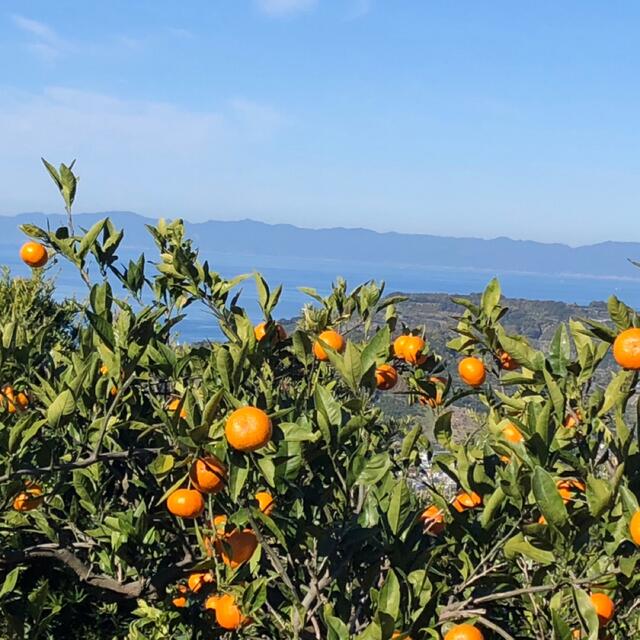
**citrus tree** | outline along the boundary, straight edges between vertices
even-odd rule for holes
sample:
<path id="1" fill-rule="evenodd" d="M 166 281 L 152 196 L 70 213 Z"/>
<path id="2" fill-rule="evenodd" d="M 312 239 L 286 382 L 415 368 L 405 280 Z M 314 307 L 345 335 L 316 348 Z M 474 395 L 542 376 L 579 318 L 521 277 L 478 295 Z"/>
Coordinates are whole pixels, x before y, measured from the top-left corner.
<path id="1" fill-rule="evenodd" d="M 272 317 L 281 292 L 253 274 L 264 319 L 255 326 L 239 303 L 238 285 L 249 276 L 228 280 L 201 262 L 179 219 L 149 227 L 158 255 L 121 263 L 117 254 L 124 235 L 106 218 L 87 230 L 74 230 L 71 213 L 77 180 L 72 167 L 47 165 L 70 213 L 67 226 L 51 231 L 24 224 L 28 240 L 20 251 L 38 283 L 51 260 L 67 260 L 75 266 L 88 289 L 84 303 L 64 307 L 64 324 L 55 303 L 38 321 L 16 309 L 0 326 L 1 407 L 0 422 L 0 631 L 8 638 L 292 638 L 326 640 L 576 638 L 631 637 L 640 630 L 636 544 L 640 544 L 638 418 L 631 407 L 640 363 L 640 322 L 634 311 L 612 298 L 610 326 L 579 320 L 560 326 L 546 354 L 504 331 L 499 283 L 491 282 L 478 305 L 463 299 L 451 348 L 458 352 L 458 375 L 450 375 L 446 360 L 429 349 L 427 331 L 397 325 L 397 297 L 385 297 L 383 287 L 370 282 L 351 291 L 339 280 L 326 298 L 306 289 L 313 300 L 290 335 Z M 187 307 L 204 304 L 225 340 L 180 346 L 174 338 Z M 433 442 L 426 438 L 421 425 L 384 416 L 376 401 L 382 393 L 400 393 L 421 406 L 433 429 Z M 460 401 L 472 401 L 483 423 L 462 442 L 452 430 L 452 418 Z M 603 389 L 593 381 L 612 345 L 619 368 Z"/>

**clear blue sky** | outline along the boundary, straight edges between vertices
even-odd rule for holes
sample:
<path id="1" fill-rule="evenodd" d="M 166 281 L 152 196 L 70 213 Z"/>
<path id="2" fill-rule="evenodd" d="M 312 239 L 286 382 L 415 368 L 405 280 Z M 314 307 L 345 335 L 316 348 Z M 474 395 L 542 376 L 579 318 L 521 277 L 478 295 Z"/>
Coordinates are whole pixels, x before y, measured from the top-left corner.
<path id="1" fill-rule="evenodd" d="M 38 163 L 41 154 L 55 162 L 77 159 L 81 182 L 78 211 L 130 209 L 149 215 L 180 215 L 191 220 L 250 218 L 310 226 L 362 226 L 376 229 L 480 237 L 506 236 L 581 244 L 608 239 L 640 240 L 640 5 L 637 1 L 541 0 L 534 2 L 459 0 L 110 0 L 106 2 L 4 0 L 0 8 L 0 213 L 60 209 L 57 197 Z"/>

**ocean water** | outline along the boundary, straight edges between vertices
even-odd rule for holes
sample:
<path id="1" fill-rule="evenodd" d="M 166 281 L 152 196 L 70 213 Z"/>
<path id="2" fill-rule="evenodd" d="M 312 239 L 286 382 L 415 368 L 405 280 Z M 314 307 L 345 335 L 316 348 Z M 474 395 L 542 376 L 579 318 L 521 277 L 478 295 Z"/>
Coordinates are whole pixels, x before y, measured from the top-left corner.
<path id="1" fill-rule="evenodd" d="M 275 314 L 276 318 L 290 318 L 298 315 L 303 304 L 314 301 L 298 290 L 300 286 L 316 288 L 320 294 L 329 293 L 332 281 L 339 276 L 345 277 L 351 287 L 372 279 L 386 281 L 386 292 L 468 294 L 482 291 L 492 277 L 498 276 L 505 296 L 537 300 L 552 300 L 585 305 L 593 301 L 605 301 L 612 293 L 635 308 L 640 308 L 640 269 L 638 278 L 600 278 L 560 274 L 555 275 L 464 269 L 331 261 L 323 261 L 265 256 L 226 254 L 203 251 L 200 258 L 209 260 L 210 267 L 227 277 L 260 270 L 272 289 L 283 284 L 283 292 Z M 178 327 L 180 341 L 190 341 L 219 338 L 221 334 L 214 318 L 206 309 L 193 305 L 187 309 L 187 317 Z M 63 263 L 54 263 L 49 268 L 49 275 L 55 279 L 57 294 L 60 298 L 74 295 L 78 298 L 85 298 L 87 290 L 72 268 Z M 260 319 L 254 280 L 250 278 L 239 286 L 242 291 L 239 303 L 247 308 L 250 315 L 256 322 Z M 13 275 L 28 275 L 28 269 L 17 259 L 15 247 L 0 246 L 0 264 L 9 266 Z M 121 258 L 127 261 L 131 256 L 121 251 Z"/>

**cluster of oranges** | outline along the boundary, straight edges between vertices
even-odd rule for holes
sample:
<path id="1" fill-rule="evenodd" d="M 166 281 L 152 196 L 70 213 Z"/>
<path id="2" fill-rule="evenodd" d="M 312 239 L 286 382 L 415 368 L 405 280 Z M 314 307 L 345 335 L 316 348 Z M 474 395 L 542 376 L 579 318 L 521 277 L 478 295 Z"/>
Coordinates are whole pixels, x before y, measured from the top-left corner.
<path id="1" fill-rule="evenodd" d="M 197 518 L 203 513 L 205 506 L 204 495 L 217 494 L 225 489 L 227 481 L 227 468 L 216 456 L 210 455 L 195 460 L 190 468 L 189 477 L 192 488 L 181 488 L 172 492 L 167 499 L 167 507 L 170 513 L 181 518 Z M 272 438 L 272 423 L 267 414 L 257 407 L 247 406 L 238 409 L 231 413 L 225 424 L 225 436 L 229 446 L 238 452 L 252 452 L 266 446 Z M 216 553 L 227 566 L 236 569 L 251 559 L 258 545 L 256 533 L 250 528 L 241 529 L 237 528 L 226 531 L 227 518 L 223 514 L 213 517 L 211 525 L 215 533 L 213 543 L 210 538 L 205 538 L 204 543 L 210 553 Z M 215 610 L 216 620 L 219 626 L 226 629 L 236 629 L 250 622 L 242 613 L 232 594 L 214 594 L 205 600 L 205 609 Z M 274 497 L 266 491 L 259 491 L 254 497 L 264 515 L 270 515 L 275 507 Z M 176 606 L 186 606 L 185 593 L 187 589 L 183 584 L 179 589 L 182 593 L 173 601 Z M 198 592 L 189 585 L 191 591 Z"/>
<path id="2" fill-rule="evenodd" d="M 5 385 L 0 392 L 0 409 L 4 409 L 5 407 L 10 414 L 23 411 L 29 406 L 29 399 L 26 393 L 23 391 L 16 393 L 11 385 Z"/>

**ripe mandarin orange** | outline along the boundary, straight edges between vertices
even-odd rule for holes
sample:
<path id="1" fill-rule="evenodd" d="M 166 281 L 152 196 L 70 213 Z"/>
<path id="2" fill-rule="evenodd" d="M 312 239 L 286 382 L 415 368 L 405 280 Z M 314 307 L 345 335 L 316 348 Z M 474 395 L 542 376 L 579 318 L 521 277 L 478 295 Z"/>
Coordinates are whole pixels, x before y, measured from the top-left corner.
<path id="1" fill-rule="evenodd" d="M 273 497 L 269 492 L 264 491 L 260 491 L 255 494 L 255 498 L 258 503 L 259 508 L 265 515 L 269 516 L 273 511 L 275 507 L 275 501 Z"/>
<path id="2" fill-rule="evenodd" d="M 474 626 L 469 624 L 462 624 L 454 627 L 448 631 L 443 640 L 484 640 L 484 637 L 480 630 Z"/>
<path id="3" fill-rule="evenodd" d="M 458 373 L 463 382 L 464 382 L 470 386 L 475 387 L 482 385 L 486 378 L 486 372 L 485 367 L 482 361 L 475 357 L 466 357 L 458 364 Z"/>
<path id="4" fill-rule="evenodd" d="M 231 447 L 239 451 L 247 452 L 254 451 L 263 447 L 270 441 L 272 434 L 272 424 L 270 419 L 266 413 L 257 407 L 248 406 L 237 409 L 233 412 L 226 421 L 225 430 L 225 434 L 228 442 Z"/>
<path id="5" fill-rule="evenodd" d="M 192 592 L 197 593 L 201 590 L 204 585 L 208 583 L 212 583 L 214 579 L 211 573 L 207 572 L 196 572 L 189 575 L 188 581 L 187 583 L 189 588 Z"/>
<path id="6" fill-rule="evenodd" d="M 636 370 L 640 369 L 640 328 L 630 328 L 620 333 L 616 338 L 613 344 L 613 357 L 622 368 Z"/>
<path id="7" fill-rule="evenodd" d="M 167 408 L 168 411 L 172 412 L 176 412 L 182 400 L 178 398 L 174 398 L 168 403 Z M 185 408 L 183 404 L 180 410 L 180 415 L 179 413 L 181 419 L 187 419 L 187 413 Z"/>
<path id="8" fill-rule="evenodd" d="M 233 529 L 233 530 L 217 539 L 214 545 L 224 563 L 234 569 L 240 566 L 249 560 L 252 556 L 258 544 L 256 534 L 250 529 Z"/>
<path id="9" fill-rule="evenodd" d="M 227 475 L 227 471 L 225 465 L 215 456 L 211 455 L 203 458 L 199 458 L 192 464 L 189 475 L 192 483 L 200 492 L 205 493 L 212 494 L 220 492 L 225 486 Z"/>
<path id="10" fill-rule="evenodd" d="M 267 333 L 268 326 L 266 322 L 262 322 L 255 326 L 254 331 L 255 338 L 258 342 L 262 341 L 265 337 Z M 286 331 L 282 325 L 276 323 L 275 330 L 275 335 L 277 339 L 281 341 L 286 339 L 287 336 Z"/>
<path id="11" fill-rule="evenodd" d="M 501 434 L 502 437 L 509 442 L 516 444 L 522 442 L 524 439 L 524 437 L 520 431 L 516 426 L 511 423 L 509 423 L 502 429 Z"/>
<path id="12" fill-rule="evenodd" d="M 218 600 L 220 596 L 217 594 L 213 594 L 209 596 L 205 600 L 204 604 L 204 608 L 207 610 L 215 610 L 217 605 Z"/>
<path id="13" fill-rule="evenodd" d="M 40 243 L 33 241 L 28 241 L 21 246 L 20 253 L 20 257 L 30 268 L 39 268 L 44 266 L 48 260 L 48 256 L 46 248 Z"/>
<path id="14" fill-rule="evenodd" d="M 198 491 L 189 489 L 178 489 L 169 495 L 167 502 L 167 507 L 170 513 L 176 516 L 184 518 L 196 518 L 203 512 L 205 505 L 203 497 Z"/>
<path id="15" fill-rule="evenodd" d="M 423 522 L 425 531 L 434 535 L 439 535 L 445 529 L 445 519 L 443 511 L 435 505 L 431 505 L 421 514 L 420 518 Z"/>
<path id="16" fill-rule="evenodd" d="M 636 511 L 633 515 L 630 521 L 629 526 L 629 531 L 631 538 L 636 545 L 640 546 L 640 511 Z"/>
<path id="17" fill-rule="evenodd" d="M 426 346 L 424 339 L 419 336 L 406 336 L 406 340 L 403 347 L 403 358 L 408 364 L 418 365 L 422 364 L 426 361 L 427 357 L 423 352 Z"/>
<path id="18" fill-rule="evenodd" d="M 175 607 L 179 608 L 183 608 L 187 606 L 187 599 L 184 595 L 180 595 L 173 598 L 172 603 Z M 187 594 L 187 587 L 184 585 L 178 585 L 177 590 L 180 594 Z"/>
<path id="19" fill-rule="evenodd" d="M 600 623 L 603 627 L 610 622 L 614 616 L 615 610 L 615 606 L 613 601 L 607 594 L 601 593 L 594 593 L 589 597 L 596 611 Z"/>
<path id="20" fill-rule="evenodd" d="M 391 364 L 383 364 L 376 368 L 375 375 L 376 385 L 379 390 L 390 390 L 398 383 L 398 372 Z"/>
<path id="21" fill-rule="evenodd" d="M 475 492 L 467 493 L 469 492 L 459 492 L 451 504 L 457 512 L 462 512 L 467 509 L 471 509 L 482 504 L 482 499 L 480 495 Z"/>
<path id="22" fill-rule="evenodd" d="M 404 350 L 406 345 L 408 341 L 411 336 L 404 334 L 396 338 L 393 343 L 393 352 L 396 357 L 404 360 Z"/>
<path id="23" fill-rule="evenodd" d="M 243 615 L 233 596 L 229 594 L 218 596 L 215 606 L 215 610 L 216 620 L 219 626 L 228 630 L 235 630 L 249 623 L 249 619 Z"/>
<path id="24" fill-rule="evenodd" d="M 586 488 L 583 482 L 573 479 L 566 480 L 559 480 L 556 484 L 558 492 L 565 503 L 568 503 L 574 496 L 574 492 L 584 492 Z"/>
<path id="25" fill-rule="evenodd" d="M 320 341 L 321 341 L 339 353 L 344 351 L 346 344 L 344 338 L 337 332 L 333 330 L 325 330 L 318 337 L 318 341 L 315 342 L 313 346 L 313 352 L 316 358 L 321 361 L 327 361 L 329 357 L 326 351 Z"/>
<path id="26" fill-rule="evenodd" d="M 26 512 L 36 509 L 42 505 L 44 498 L 42 489 L 38 484 L 31 483 L 26 486 L 25 490 L 16 496 L 13 502 L 13 507 L 15 511 Z"/>

